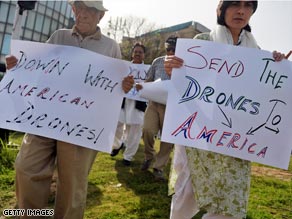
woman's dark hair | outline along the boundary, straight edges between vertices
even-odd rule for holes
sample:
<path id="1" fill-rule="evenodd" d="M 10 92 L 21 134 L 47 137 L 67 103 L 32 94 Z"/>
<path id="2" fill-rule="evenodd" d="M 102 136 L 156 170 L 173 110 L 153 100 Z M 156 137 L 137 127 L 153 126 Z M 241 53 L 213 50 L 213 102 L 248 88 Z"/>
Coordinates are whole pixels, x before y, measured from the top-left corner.
<path id="1" fill-rule="evenodd" d="M 225 15 L 227 8 L 235 1 L 220 1 L 217 11 L 220 10 L 220 13 L 217 12 L 217 23 L 221 25 L 227 26 L 225 22 Z M 256 10 L 258 5 L 258 1 L 250 1 L 253 5 L 253 14 Z M 247 31 L 251 32 L 251 28 L 249 24 L 247 24 L 243 29 L 247 30 Z"/>
<path id="2" fill-rule="evenodd" d="M 136 47 L 141 47 L 143 50 L 145 54 L 146 52 L 146 47 L 142 44 L 138 42 L 136 43 L 135 43 L 131 50 L 131 54 L 133 51 Z"/>

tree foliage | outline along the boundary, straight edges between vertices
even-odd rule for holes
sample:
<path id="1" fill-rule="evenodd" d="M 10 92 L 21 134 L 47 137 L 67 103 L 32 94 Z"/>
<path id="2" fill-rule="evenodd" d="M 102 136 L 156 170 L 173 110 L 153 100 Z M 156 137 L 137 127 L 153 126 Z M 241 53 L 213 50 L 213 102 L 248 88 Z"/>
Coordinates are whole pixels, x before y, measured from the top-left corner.
<path id="1" fill-rule="evenodd" d="M 119 42 L 121 41 L 123 37 L 134 38 L 135 38 L 145 33 L 152 31 L 156 28 L 156 24 L 148 22 L 146 18 L 142 18 L 133 16 L 127 16 L 125 17 L 117 17 L 115 18 L 111 17 L 108 22 L 107 33 L 108 35 Z"/>
<path id="2" fill-rule="evenodd" d="M 150 64 L 154 58 L 158 57 L 164 53 L 164 48 L 161 48 L 161 42 L 164 42 L 161 38 L 160 34 L 153 34 L 150 38 L 145 36 L 155 30 L 159 29 L 156 24 L 148 22 L 146 18 L 137 17 L 133 16 L 128 16 L 126 17 L 117 17 L 115 18 L 111 17 L 108 22 L 107 31 L 107 35 L 120 43 L 123 59 L 130 60 L 131 58 L 131 49 L 133 45 L 137 42 L 139 42 L 145 45 L 146 49 L 145 59 L 145 63 Z"/>

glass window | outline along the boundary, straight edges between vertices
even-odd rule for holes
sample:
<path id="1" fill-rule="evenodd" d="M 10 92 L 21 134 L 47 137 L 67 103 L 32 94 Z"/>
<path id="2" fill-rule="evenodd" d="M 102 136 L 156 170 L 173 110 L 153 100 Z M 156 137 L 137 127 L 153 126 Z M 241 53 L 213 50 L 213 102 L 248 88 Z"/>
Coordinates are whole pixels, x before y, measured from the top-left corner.
<path id="1" fill-rule="evenodd" d="M 62 1 L 61 10 L 61 14 L 65 15 L 66 11 L 67 2 L 66 1 Z"/>
<path id="2" fill-rule="evenodd" d="M 58 23 L 58 28 L 56 29 L 59 29 L 64 28 L 63 24 L 59 22 Z"/>
<path id="3" fill-rule="evenodd" d="M 61 14 L 59 18 L 59 22 L 63 24 L 64 23 L 64 19 L 65 17 Z"/>
<path id="4" fill-rule="evenodd" d="M 40 40 L 40 34 L 36 32 L 34 32 L 33 37 L 33 41 L 39 42 Z"/>
<path id="5" fill-rule="evenodd" d="M 68 6 L 67 9 L 66 13 L 66 17 L 70 17 L 72 12 L 72 10 L 70 6 Z"/>
<path id="6" fill-rule="evenodd" d="M 1 2 L 0 5 L 1 3 L 0 12 L 1 16 L 0 17 L 0 21 L 5 22 L 6 22 L 8 9 L 8 4 L 4 2 Z"/>
<path id="7" fill-rule="evenodd" d="M 0 59 L 2 62 L 5 62 L 5 57 L 6 56 L 2 55 L 1 54 Z"/>
<path id="8" fill-rule="evenodd" d="M 55 10 L 59 12 L 60 11 L 61 1 L 56 1 L 55 4 Z"/>
<path id="9" fill-rule="evenodd" d="M 56 11 L 54 11 L 53 14 L 53 18 L 55 19 L 59 19 L 59 13 Z"/>
<path id="10" fill-rule="evenodd" d="M 42 27 L 44 18 L 44 15 L 37 14 L 36 23 L 35 27 L 35 31 L 40 32 L 42 31 Z"/>
<path id="11" fill-rule="evenodd" d="M 14 22 L 15 13 L 16 9 L 16 6 L 11 4 L 10 7 L 8 19 L 8 23 L 13 24 Z"/>
<path id="12" fill-rule="evenodd" d="M 46 15 L 47 16 L 51 17 L 53 13 L 53 10 L 49 8 L 47 8 Z"/>
<path id="13" fill-rule="evenodd" d="M 0 33 L 0 48 L 2 48 L 2 44 L 3 36 L 4 33 Z"/>
<path id="14" fill-rule="evenodd" d="M 57 31 L 57 24 L 56 20 L 52 20 L 51 30 L 51 34 L 50 32 L 51 35 L 56 29 Z"/>
<path id="15" fill-rule="evenodd" d="M 42 32 L 47 35 L 49 34 L 50 27 L 51 19 L 47 17 L 45 17 L 45 23 L 44 21 L 43 31 Z"/>
<path id="16" fill-rule="evenodd" d="M 36 13 L 35 11 L 29 11 L 28 13 L 26 25 L 26 28 L 32 29 L 33 30 L 34 29 L 34 25 L 35 21 Z"/>
<path id="17" fill-rule="evenodd" d="M 69 24 L 68 19 L 65 19 L 64 25 L 67 29 L 68 27 L 68 22 Z"/>
<path id="18" fill-rule="evenodd" d="M 12 31 L 12 29 L 13 25 L 11 24 L 7 24 L 6 27 L 6 33 L 11 33 Z"/>
<path id="19" fill-rule="evenodd" d="M 0 24 L 0 32 L 4 32 L 5 24 L 1 23 Z"/>
<path id="20" fill-rule="evenodd" d="M 54 7 L 54 1 L 48 0 L 50 1 L 47 1 L 48 8 L 49 7 L 53 9 Z"/>
<path id="21" fill-rule="evenodd" d="M 24 33 L 24 40 L 32 40 L 32 31 L 27 29 L 26 29 Z"/>
<path id="22" fill-rule="evenodd" d="M 45 3 L 39 2 L 37 10 L 39 13 L 44 14 L 45 13 L 45 9 L 44 4 Z"/>
<path id="23" fill-rule="evenodd" d="M 1 53 L 5 55 L 11 54 L 10 53 L 10 49 L 11 35 L 9 34 L 5 34 L 4 37 L 4 39 Z"/>
<path id="24" fill-rule="evenodd" d="M 43 35 L 42 34 L 41 41 L 42 42 L 46 42 L 48 38 L 47 36 Z"/>
<path id="25" fill-rule="evenodd" d="M 5 62 L 5 56 L 2 56 L 0 52 L 0 62 L 1 60 L 4 64 Z"/>

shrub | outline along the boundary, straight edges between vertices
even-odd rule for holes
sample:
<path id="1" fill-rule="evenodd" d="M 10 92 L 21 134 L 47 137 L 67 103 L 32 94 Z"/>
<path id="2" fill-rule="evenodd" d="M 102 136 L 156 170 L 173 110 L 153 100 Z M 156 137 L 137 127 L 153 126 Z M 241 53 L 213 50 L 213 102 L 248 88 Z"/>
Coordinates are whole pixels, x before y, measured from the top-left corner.
<path id="1" fill-rule="evenodd" d="M 9 149 L 6 143 L 5 143 L 0 139 L 1 150 L 0 151 L 0 174 L 6 173 L 9 170 L 13 169 L 15 159 L 17 154 L 17 150 Z"/>

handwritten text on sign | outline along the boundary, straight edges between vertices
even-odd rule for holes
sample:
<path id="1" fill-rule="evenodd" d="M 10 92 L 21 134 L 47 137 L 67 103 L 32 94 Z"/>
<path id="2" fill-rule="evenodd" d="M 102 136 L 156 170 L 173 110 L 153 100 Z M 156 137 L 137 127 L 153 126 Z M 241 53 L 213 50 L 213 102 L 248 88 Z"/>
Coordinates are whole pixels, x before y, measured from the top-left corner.
<path id="1" fill-rule="evenodd" d="M 90 51 L 74 47 L 47 44 L 15 40 L 12 44 L 12 54 L 16 55 L 19 61 L 16 67 L 9 72 L 0 83 L 0 100 L 2 104 L 0 111 L 0 126 L 3 128 L 36 134 L 68 142 L 101 151 L 110 152 L 118 119 L 121 104 L 124 94 L 121 87 L 121 81 L 126 75 L 131 63 L 103 56 Z"/>
<path id="2" fill-rule="evenodd" d="M 146 79 L 147 74 L 148 70 L 150 67 L 150 65 L 140 64 L 133 64 L 129 66 L 129 70 L 128 75 L 132 75 L 134 79 L 135 83 L 140 83 L 145 81 Z M 126 98 L 136 100 L 147 102 L 148 100 L 141 97 L 140 96 L 141 91 L 138 91 L 134 85 L 133 87 L 125 96 Z"/>
<path id="3" fill-rule="evenodd" d="M 291 96 L 292 90 L 292 63 L 286 60 L 275 63 L 270 52 L 247 48 L 237 47 L 199 40 L 180 39 L 177 44 L 176 55 L 184 59 L 184 67 L 173 70 L 172 81 L 176 89 L 170 89 L 168 97 L 165 121 L 162 140 L 207 150 L 286 169 L 289 163 L 292 146 L 292 100 Z"/>

